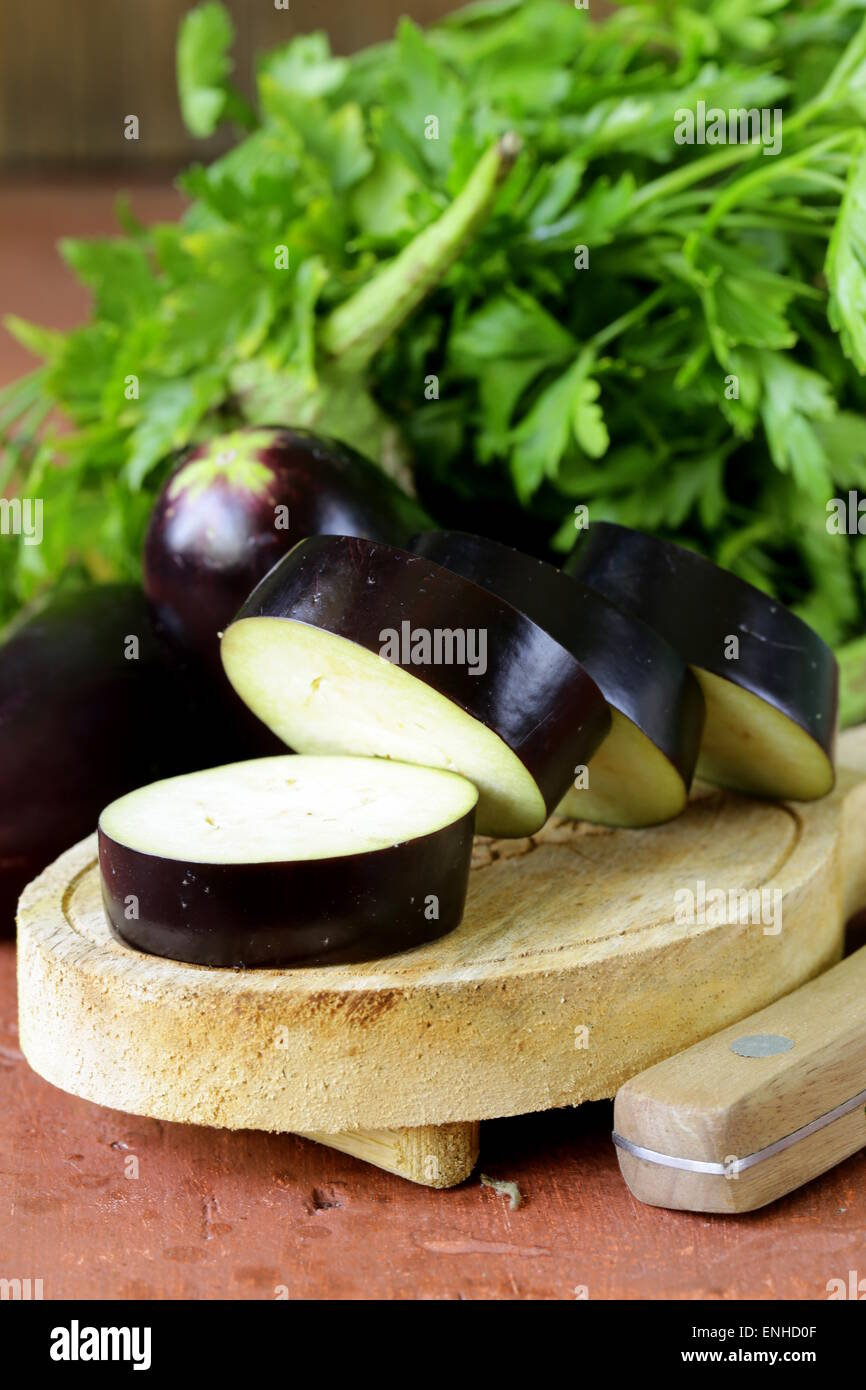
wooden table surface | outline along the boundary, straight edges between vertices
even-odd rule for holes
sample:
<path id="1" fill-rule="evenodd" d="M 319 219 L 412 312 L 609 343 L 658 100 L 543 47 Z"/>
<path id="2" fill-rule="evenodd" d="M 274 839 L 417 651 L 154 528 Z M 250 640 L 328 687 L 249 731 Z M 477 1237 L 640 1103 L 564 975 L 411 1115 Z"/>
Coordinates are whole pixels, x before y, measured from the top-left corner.
<path id="1" fill-rule="evenodd" d="M 0 953 L 0 1278 L 42 1278 L 45 1298 L 274 1298 L 283 1287 L 291 1298 L 576 1298 L 825 1298 L 828 1279 L 866 1274 L 866 1151 L 766 1210 L 735 1219 L 642 1208 L 623 1186 L 610 1138 L 610 1104 L 487 1123 L 482 1128 L 482 1172 L 517 1183 L 525 1204 L 511 1212 L 507 1199 L 473 1179 L 458 1190 L 437 1192 L 409 1184 L 341 1154 L 289 1135 L 216 1131 L 163 1123 L 110 1111 L 61 1093 L 31 1073 L 17 1046 L 13 944 L 5 941 Z M 111 182 L 92 187 L 65 185 L 7 187 L 0 192 L 0 307 L 61 328 L 77 321 L 87 303 L 53 255 L 56 236 L 111 230 Z M 178 200 L 165 186 L 135 189 L 132 206 L 145 218 L 171 216 Z M 28 356 L 4 335 L 0 344 L 0 381 L 26 368 Z"/>
<path id="2" fill-rule="evenodd" d="M 106 1110 L 56 1090 L 32 1073 L 17 1048 L 13 946 L 3 943 L 0 960 L 0 1277 L 43 1278 L 45 1298 L 273 1298 L 279 1285 L 293 1298 L 509 1298 L 573 1299 L 582 1285 L 590 1298 L 825 1298 L 828 1279 L 866 1270 L 866 1152 L 770 1208 L 738 1219 L 670 1212 L 641 1206 L 624 1187 L 610 1141 L 611 1105 L 602 1104 L 483 1124 L 481 1171 L 518 1184 L 525 1205 L 511 1212 L 507 1198 L 473 1180 L 443 1193 L 419 1187 L 301 1138 L 173 1125 Z"/>

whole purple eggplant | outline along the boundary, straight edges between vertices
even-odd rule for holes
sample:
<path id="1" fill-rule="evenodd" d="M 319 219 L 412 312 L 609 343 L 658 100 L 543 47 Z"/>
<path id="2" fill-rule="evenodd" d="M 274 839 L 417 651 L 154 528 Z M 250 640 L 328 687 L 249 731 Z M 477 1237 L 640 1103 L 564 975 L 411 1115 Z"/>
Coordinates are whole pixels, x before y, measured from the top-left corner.
<path id="1" fill-rule="evenodd" d="M 167 665 L 153 634 L 143 593 L 133 586 L 109 585 L 82 591 L 60 592 L 21 617 L 0 641 L 0 934 L 13 930 L 15 901 L 26 883 L 62 851 L 95 829 L 99 812 L 109 800 L 153 778 L 210 760 L 206 727 L 194 711 L 192 690 Z"/>
<path id="2" fill-rule="evenodd" d="M 430 522 L 422 508 L 373 464 L 347 447 L 299 429 L 253 426 L 212 439 L 189 455 L 167 481 L 152 513 L 144 550 L 144 585 L 159 629 L 174 649 L 201 660 L 222 677 L 218 659 L 219 633 L 224 630 L 260 579 L 298 541 L 312 534 L 342 534 L 401 545 Z"/>

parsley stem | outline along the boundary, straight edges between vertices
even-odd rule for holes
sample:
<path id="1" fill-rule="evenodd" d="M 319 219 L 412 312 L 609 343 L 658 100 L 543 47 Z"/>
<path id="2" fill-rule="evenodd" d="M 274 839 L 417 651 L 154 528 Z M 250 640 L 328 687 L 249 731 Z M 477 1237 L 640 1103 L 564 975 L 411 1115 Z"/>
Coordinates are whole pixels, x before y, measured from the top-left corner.
<path id="1" fill-rule="evenodd" d="M 650 314 L 653 310 L 667 295 L 667 287 L 661 287 L 647 296 L 634 308 L 613 321 L 594 335 L 588 340 L 587 347 L 597 351 Z"/>
<path id="2" fill-rule="evenodd" d="M 760 145 L 745 144 L 729 146 L 714 154 L 701 157 L 646 184 L 632 199 L 630 210 L 634 211 L 657 199 L 687 188 L 758 153 L 762 149 Z"/>
<path id="3" fill-rule="evenodd" d="M 448 271 L 490 215 L 500 185 L 513 166 L 523 144 L 518 136 L 509 132 L 484 153 L 455 199 L 437 220 L 423 229 L 393 260 L 387 262 L 366 284 L 333 311 L 322 327 L 320 341 L 326 353 L 357 371 L 365 366 Z"/>
<path id="4" fill-rule="evenodd" d="M 840 727 L 845 727 L 862 722 L 866 717 L 866 635 L 850 642 L 837 651 L 840 673 Z"/>
<path id="5" fill-rule="evenodd" d="M 746 143 L 728 146 L 716 153 L 699 158 L 648 183 L 634 195 L 631 205 L 632 213 L 659 198 L 675 194 L 740 163 L 753 158 L 762 152 L 764 147 L 757 143 Z M 857 130 L 850 128 L 823 141 L 805 147 L 799 153 L 811 158 L 816 151 L 835 146 L 860 134 Z M 768 168 L 762 163 L 763 177 L 770 173 L 775 165 Z M 795 123 L 792 119 L 788 128 Z"/>
<path id="6" fill-rule="evenodd" d="M 776 178 L 787 178 L 793 169 L 797 169 L 816 158 L 818 154 L 837 147 L 841 144 L 852 143 L 852 138 L 861 139 L 860 131 L 844 130 L 814 145 L 807 147 L 767 167 L 763 166 L 746 174 L 724 189 L 706 215 L 703 231 L 703 235 L 710 235 L 727 213 L 748 194 L 752 188 L 767 184 Z"/>

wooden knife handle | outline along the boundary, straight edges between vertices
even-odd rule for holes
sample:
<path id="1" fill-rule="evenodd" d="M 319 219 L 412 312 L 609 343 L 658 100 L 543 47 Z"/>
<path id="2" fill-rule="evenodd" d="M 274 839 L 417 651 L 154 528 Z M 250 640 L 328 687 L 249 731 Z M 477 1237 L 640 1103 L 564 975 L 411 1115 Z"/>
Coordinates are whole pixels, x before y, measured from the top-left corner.
<path id="1" fill-rule="evenodd" d="M 866 946 L 835 967 L 766 1008 L 634 1077 L 616 1095 L 613 1135 L 623 1175 L 634 1196 L 651 1205 L 710 1212 L 742 1212 L 761 1207 L 805 1183 L 866 1145 Z"/>

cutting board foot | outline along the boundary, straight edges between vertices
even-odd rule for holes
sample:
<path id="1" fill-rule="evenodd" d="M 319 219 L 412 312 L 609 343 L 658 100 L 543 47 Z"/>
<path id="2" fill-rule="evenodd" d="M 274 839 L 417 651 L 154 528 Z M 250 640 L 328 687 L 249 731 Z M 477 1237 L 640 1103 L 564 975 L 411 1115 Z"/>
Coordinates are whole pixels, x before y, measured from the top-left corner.
<path id="1" fill-rule="evenodd" d="M 480 1122 L 457 1123 L 390 1129 L 353 1131 L 336 1134 L 307 1132 L 302 1136 L 351 1155 L 416 1183 L 439 1189 L 449 1188 L 460 1184 L 470 1176 L 478 1160 Z"/>

